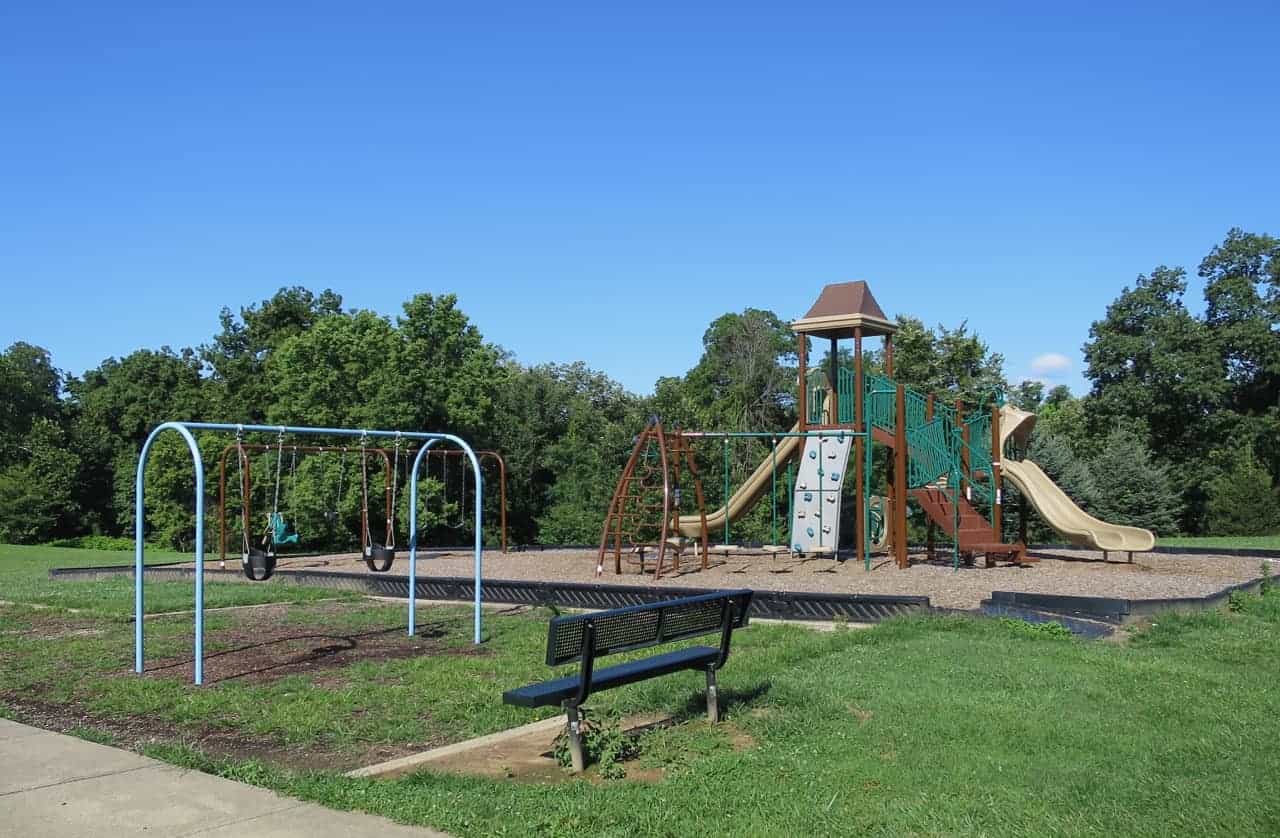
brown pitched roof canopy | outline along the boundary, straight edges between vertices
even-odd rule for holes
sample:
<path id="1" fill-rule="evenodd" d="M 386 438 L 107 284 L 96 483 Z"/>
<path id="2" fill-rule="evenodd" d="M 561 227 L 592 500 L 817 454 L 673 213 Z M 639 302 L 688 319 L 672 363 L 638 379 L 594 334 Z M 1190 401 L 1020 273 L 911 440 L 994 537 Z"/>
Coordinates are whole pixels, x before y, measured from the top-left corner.
<path id="1" fill-rule="evenodd" d="M 794 331 L 822 337 L 848 338 L 853 336 L 855 327 L 860 327 L 864 336 L 890 335 L 896 332 L 896 327 L 887 317 L 876 301 L 866 281 L 849 282 L 830 284 L 824 287 L 818 299 L 805 316 L 791 324 Z"/>

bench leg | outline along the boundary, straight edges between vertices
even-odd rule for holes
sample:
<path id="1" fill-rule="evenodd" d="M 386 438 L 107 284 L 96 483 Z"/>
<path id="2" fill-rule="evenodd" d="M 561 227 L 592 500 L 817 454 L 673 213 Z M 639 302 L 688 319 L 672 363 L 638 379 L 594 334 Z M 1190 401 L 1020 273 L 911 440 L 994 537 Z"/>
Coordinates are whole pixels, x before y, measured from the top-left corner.
<path id="1" fill-rule="evenodd" d="M 573 705 L 565 705 L 567 720 L 567 730 L 573 771 L 578 774 L 585 769 L 585 759 L 583 747 L 580 716 L 578 707 Z"/>
<path id="2" fill-rule="evenodd" d="M 706 670 L 707 689 L 706 696 L 708 720 L 712 723 L 717 723 L 720 718 L 718 700 L 718 693 L 716 677 L 716 671 L 713 667 Z"/>

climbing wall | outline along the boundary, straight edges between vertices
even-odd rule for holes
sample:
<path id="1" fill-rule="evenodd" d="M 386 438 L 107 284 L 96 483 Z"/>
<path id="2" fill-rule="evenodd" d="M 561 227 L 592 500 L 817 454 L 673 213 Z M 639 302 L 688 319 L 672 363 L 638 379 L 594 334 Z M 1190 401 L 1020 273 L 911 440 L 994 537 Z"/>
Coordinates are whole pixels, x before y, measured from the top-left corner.
<path id="1" fill-rule="evenodd" d="M 840 515 L 843 484 L 854 437 L 835 430 L 829 435 L 807 437 L 794 485 L 793 512 L 791 527 L 791 544 L 793 552 L 816 555 L 833 553 L 839 543 Z"/>

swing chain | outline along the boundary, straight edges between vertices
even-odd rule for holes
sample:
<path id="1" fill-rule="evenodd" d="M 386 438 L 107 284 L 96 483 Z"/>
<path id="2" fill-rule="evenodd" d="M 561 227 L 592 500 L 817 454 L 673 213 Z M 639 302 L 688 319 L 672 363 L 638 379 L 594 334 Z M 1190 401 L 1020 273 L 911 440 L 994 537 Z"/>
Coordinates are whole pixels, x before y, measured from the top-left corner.
<path id="1" fill-rule="evenodd" d="M 241 504 L 242 557 L 247 559 L 250 549 L 250 524 L 248 510 L 249 501 L 246 490 L 245 469 L 245 454 L 243 446 L 243 426 L 238 425 L 236 431 L 235 438 L 237 458 L 238 482 L 240 492 Z"/>
<path id="2" fill-rule="evenodd" d="M 395 535 L 394 518 L 396 507 L 398 491 L 398 483 L 402 444 L 401 433 L 397 430 L 394 441 L 394 458 L 392 472 L 392 482 L 391 503 L 387 511 L 387 528 L 388 536 L 387 547 L 395 548 Z"/>

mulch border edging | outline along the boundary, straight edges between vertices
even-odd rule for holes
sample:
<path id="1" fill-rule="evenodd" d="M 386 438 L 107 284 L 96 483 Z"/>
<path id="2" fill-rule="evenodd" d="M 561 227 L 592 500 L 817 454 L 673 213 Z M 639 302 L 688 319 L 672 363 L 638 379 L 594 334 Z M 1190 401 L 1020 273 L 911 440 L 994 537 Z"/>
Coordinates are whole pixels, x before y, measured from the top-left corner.
<path id="1" fill-rule="evenodd" d="M 1122 625 L 1167 611 L 1192 612 L 1221 608 L 1237 592 L 1259 593 L 1264 580 L 1261 576 L 1200 597 L 1134 599 L 994 590 L 973 613 L 1015 616 L 1020 611 Z M 934 608 L 928 596 L 837 594 L 814 592 L 756 590 L 751 607 L 751 616 L 770 619 L 875 623 L 896 616 L 923 613 L 955 613 L 955 609 Z M 523 580 L 486 579 L 483 600 L 492 604 L 550 606 L 586 609 L 606 609 L 714 592 L 715 588 L 641 586 Z M 352 591 L 400 599 L 408 599 L 408 576 L 399 575 L 281 569 L 274 576 L 285 583 Z M 423 600 L 470 602 L 475 598 L 472 578 L 419 576 L 416 581 L 417 596 Z M 133 575 L 133 565 L 51 568 L 49 574 L 52 579 L 85 580 Z M 176 580 L 195 578 L 187 560 L 147 565 L 143 578 Z M 206 568 L 206 574 L 225 576 L 228 581 L 248 582 L 238 569 Z"/>
<path id="2" fill-rule="evenodd" d="M 1019 608 L 1106 622 L 1118 625 L 1128 624 L 1167 611 L 1185 613 L 1212 610 L 1225 606 L 1232 595 L 1239 592 L 1256 594 L 1261 592 L 1264 578 L 1258 578 L 1230 585 L 1202 597 L 1184 597 L 1145 599 L 1130 599 L 999 591 L 993 591 L 989 602 L 996 606 Z"/>
<path id="3" fill-rule="evenodd" d="M 718 592 L 713 588 L 620 585 L 522 580 L 484 579 L 483 602 L 512 605 L 547 605 L 571 608 L 602 609 L 650 603 L 679 597 Z M 794 620 L 874 622 L 900 615 L 931 612 L 929 597 L 908 595 L 832 594 L 813 592 L 756 590 L 750 612 L 752 617 Z M 279 569 L 273 577 L 286 583 L 352 591 L 401 599 L 408 599 L 408 576 L 400 575 Z M 471 602 L 474 598 L 473 578 L 418 576 L 415 587 L 419 600 Z M 133 575 L 133 565 L 50 569 L 51 579 L 88 580 Z M 145 579 L 164 580 L 194 579 L 195 571 L 185 561 L 145 566 Z M 227 581 L 248 582 L 239 570 L 206 568 L 206 575 L 225 577 Z"/>

